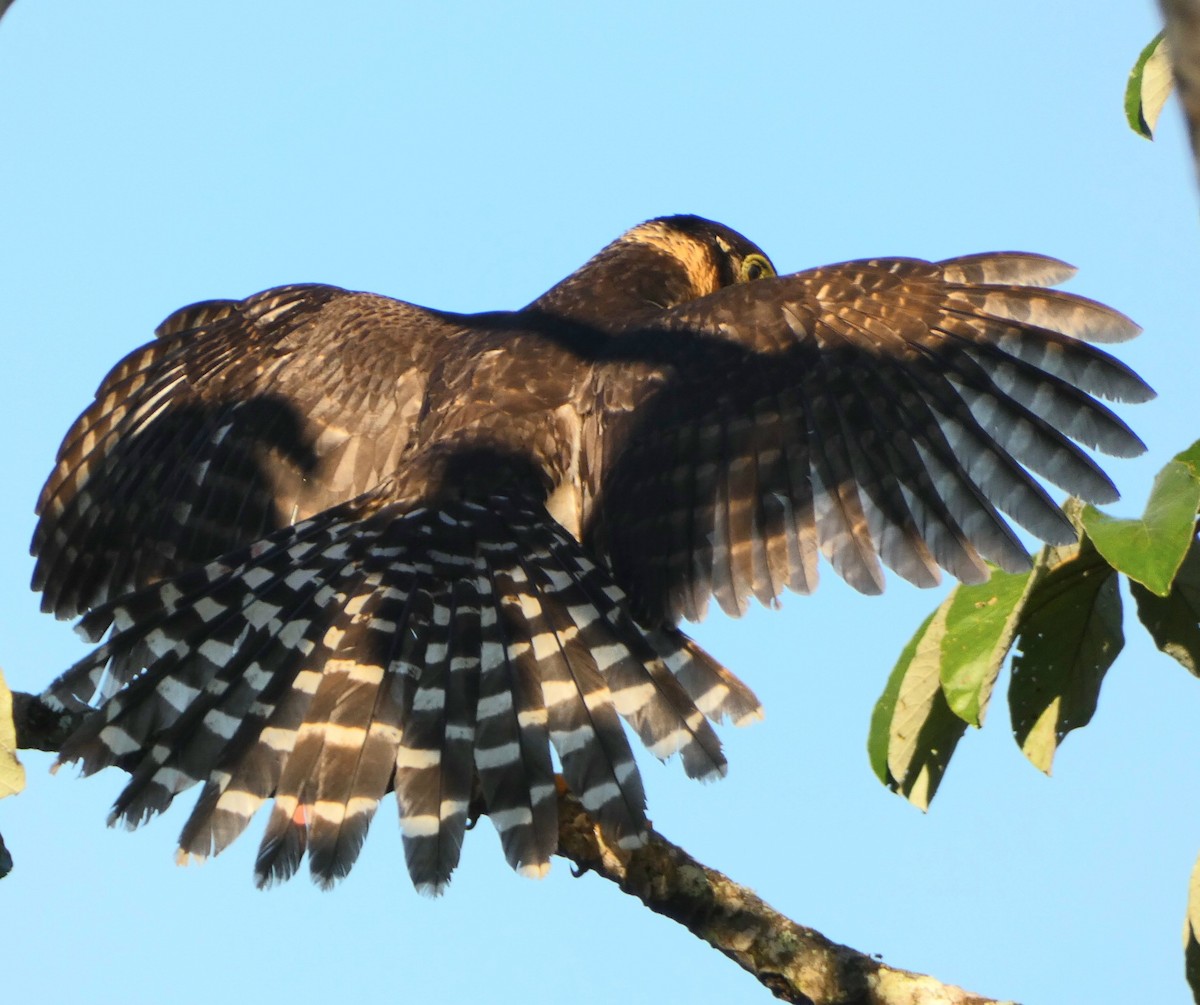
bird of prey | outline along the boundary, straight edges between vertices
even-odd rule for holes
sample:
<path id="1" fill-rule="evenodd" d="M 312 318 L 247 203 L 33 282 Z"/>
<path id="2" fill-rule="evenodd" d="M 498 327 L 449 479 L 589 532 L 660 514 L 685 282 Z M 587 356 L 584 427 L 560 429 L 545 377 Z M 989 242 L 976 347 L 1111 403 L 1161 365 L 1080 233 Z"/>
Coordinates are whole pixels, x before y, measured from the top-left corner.
<path id="1" fill-rule="evenodd" d="M 730 614 L 817 586 L 818 556 L 863 593 L 884 588 L 882 565 L 921 587 L 937 583 L 942 568 L 967 583 L 1030 561 L 1007 517 L 1049 543 L 1073 541 L 1073 528 L 1034 475 L 1092 502 L 1115 500 L 1115 486 L 1079 445 L 1124 457 L 1144 446 L 1099 399 L 1142 402 L 1153 394 L 1137 375 L 1089 342 L 1118 342 L 1139 332 L 1128 318 L 1096 302 L 1049 288 L 1074 272 L 1058 260 L 1025 253 L 979 254 L 935 263 L 901 257 L 851 262 L 780 276 L 762 250 L 727 226 L 683 215 L 637 225 L 524 309 L 463 316 L 324 285 L 298 285 L 181 308 L 111 372 L 65 438 L 39 502 L 34 583 L 50 612 L 73 617 L 98 648 L 49 686 L 45 700 L 87 713 L 61 754 L 90 773 L 114 763 L 132 774 L 112 813 L 133 826 L 197 783 L 201 793 L 179 839 L 181 857 L 215 854 L 236 838 L 262 803 L 274 799 L 256 865 L 260 885 L 292 875 L 307 852 L 313 878 L 327 886 L 350 870 L 380 799 L 395 790 L 410 876 L 421 891 L 439 892 L 451 878 L 470 816 L 488 813 L 511 866 L 541 876 L 557 843 L 556 768 L 614 845 L 633 848 L 646 839 L 645 798 L 623 722 L 661 759 L 677 753 L 690 777 L 716 777 L 727 767 L 710 720 L 750 721 L 760 714 L 754 693 L 677 629 L 703 615 L 711 596 Z"/>

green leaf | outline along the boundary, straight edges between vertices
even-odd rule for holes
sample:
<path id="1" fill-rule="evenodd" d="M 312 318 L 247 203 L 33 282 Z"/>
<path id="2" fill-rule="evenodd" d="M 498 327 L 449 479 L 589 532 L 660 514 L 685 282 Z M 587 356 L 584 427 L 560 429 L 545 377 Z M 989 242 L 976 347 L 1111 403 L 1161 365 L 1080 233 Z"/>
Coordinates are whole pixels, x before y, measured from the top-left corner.
<path id="1" fill-rule="evenodd" d="M 1138 583 L 1131 583 L 1131 591 L 1136 602 L 1139 618 L 1148 630 L 1159 649 L 1179 662 L 1194 675 L 1200 676 L 1200 544 L 1194 539 L 1173 581 L 1171 589 L 1165 598 L 1157 596 Z"/>
<path id="2" fill-rule="evenodd" d="M 1013 574 L 994 569 L 988 583 L 956 587 L 946 602 L 945 632 L 941 646 L 940 680 L 949 706 L 958 716 L 973 726 L 981 726 L 995 682 L 1014 638 L 1024 599 L 1034 576 L 1031 572 Z"/>
<path id="3" fill-rule="evenodd" d="M 1087 724 L 1093 715 L 1103 677 L 1124 645 L 1121 627 L 1121 603 L 1116 573 L 1085 537 L 1079 545 L 1045 550 L 1021 616 L 1008 696 L 1015 738 L 1032 764 L 1049 774 L 1056 749 L 1069 731 Z"/>
<path id="4" fill-rule="evenodd" d="M 949 760 L 967 724 L 950 709 L 942 690 L 939 670 L 948 604 L 944 602 L 925 622 L 904 649 L 873 712 L 868 743 L 868 752 L 875 772 L 890 789 L 900 793 L 920 809 L 927 809 L 944 773 Z"/>
<path id="5" fill-rule="evenodd" d="M 1197 475 L 1200 444 L 1195 444 L 1167 464 L 1156 476 L 1144 514 L 1140 519 L 1118 519 L 1110 517 L 1090 506 L 1084 509 L 1082 520 L 1086 532 L 1105 559 L 1115 568 L 1159 596 L 1166 596 L 1194 535 L 1197 509 L 1200 504 L 1200 479 Z"/>
<path id="6" fill-rule="evenodd" d="M 1127 121 L 1133 130 L 1148 139 L 1152 139 L 1157 120 L 1173 85 L 1171 63 L 1165 42 L 1164 33 L 1160 32 L 1141 52 L 1130 74 L 1126 89 L 1124 102 Z"/>
<path id="7" fill-rule="evenodd" d="M 1189 885 L 1187 907 L 1183 929 L 1183 938 L 1185 962 L 1185 973 L 1195 1001 L 1200 1003 L 1200 942 L 1197 937 L 1200 933 L 1200 858 L 1198 858 L 1192 870 Z"/>
<path id="8" fill-rule="evenodd" d="M 16 736 L 12 713 L 12 696 L 0 671 L 0 798 L 20 792 L 25 787 L 25 776 L 24 769 L 16 755 Z"/>
<path id="9" fill-rule="evenodd" d="M 895 791 L 894 781 L 888 769 L 888 754 L 891 738 L 891 725 L 901 684 L 907 668 L 915 657 L 918 647 L 941 610 L 940 607 L 929 615 L 906 645 L 891 672 L 885 687 L 872 712 L 867 745 L 869 759 L 872 769 L 881 782 Z"/>

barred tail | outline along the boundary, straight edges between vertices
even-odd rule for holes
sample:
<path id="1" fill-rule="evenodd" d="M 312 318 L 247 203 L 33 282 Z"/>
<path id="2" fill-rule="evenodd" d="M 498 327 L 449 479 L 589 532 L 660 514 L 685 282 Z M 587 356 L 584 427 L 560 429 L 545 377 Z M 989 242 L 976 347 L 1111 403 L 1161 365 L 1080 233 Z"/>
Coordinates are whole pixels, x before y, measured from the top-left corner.
<path id="1" fill-rule="evenodd" d="M 726 762 L 708 719 L 744 722 L 761 715 L 751 691 L 678 631 L 639 627 L 609 575 L 534 500 L 497 494 L 481 502 L 459 500 L 431 509 L 357 503 L 342 505 L 203 567 L 96 609 L 79 626 L 95 642 L 112 626 L 113 636 L 49 687 L 46 698 L 77 707 L 98 698 L 99 707 L 63 747 L 61 760 L 81 762 L 85 775 L 114 763 L 132 772 L 110 818 L 134 826 L 198 782 L 204 788 L 179 840 L 182 857 L 217 854 L 240 834 L 261 804 L 275 797 L 256 865 L 259 885 L 291 877 L 307 851 L 314 880 L 329 886 L 351 869 L 381 797 L 395 789 L 410 875 L 419 890 L 440 893 L 452 875 L 472 808 L 490 815 L 510 865 L 525 875 L 543 875 L 558 841 L 552 746 L 567 783 L 616 845 L 637 847 L 647 831 L 642 786 L 621 718 L 660 759 L 678 753 L 688 776 L 706 779 L 724 774 Z"/>

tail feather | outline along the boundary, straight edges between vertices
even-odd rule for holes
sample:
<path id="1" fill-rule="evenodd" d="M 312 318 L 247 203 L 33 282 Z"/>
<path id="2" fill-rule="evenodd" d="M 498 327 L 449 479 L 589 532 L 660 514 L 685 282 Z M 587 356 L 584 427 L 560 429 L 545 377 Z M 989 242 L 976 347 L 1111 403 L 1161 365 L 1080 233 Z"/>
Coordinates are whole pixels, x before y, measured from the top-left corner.
<path id="1" fill-rule="evenodd" d="M 475 764 L 483 797 L 510 866 L 522 874 L 540 877 L 549 869 L 549 860 L 557 845 L 557 806 L 554 772 L 549 751 L 548 719 L 537 670 L 517 658 L 516 646 L 500 608 L 499 593 L 491 570 L 481 556 L 476 563 L 480 569 L 480 594 L 489 600 L 481 609 L 482 642 Z"/>
<path id="2" fill-rule="evenodd" d="M 179 853 L 181 859 L 192 857 L 200 859 L 219 853 L 242 833 L 259 807 L 274 795 L 285 763 L 291 752 L 311 698 L 307 678 L 280 674 L 276 679 L 281 694 L 263 693 L 261 709 L 248 716 L 236 733 L 226 755 L 211 772 L 200 797 L 180 836 Z"/>
<path id="3" fill-rule="evenodd" d="M 303 687 L 317 679 L 316 673 L 297 671 L 296 654 L 314 646 L 298 626 L 321 627 L 338 614 L 338 595 L 316 577 L 292 587 L 283 574 L 257 580 L 259 590 L 246 592 L 242 576 L 253 572 L 245 566 L 204 581 L 207 587 L 182 596 L 172 583 L 140 592 L 128 606 L 105 613 L 120 624 L 157 592 L 167 616 L 149 619 L 149 628 L 126 628 L 90 658 L 78 664 L 51 689 L 58 697 L 79 690 L 67 677 L 95 679 L 98 661 L 111 652 L 118 671 L 109 679 L 119 681 L 128 677 L 133 665 L 124 650 L 160 653 L 146 660 L 147 670 L 110 698 L 62 748 L 63 760 L 82 759 L 85 774 L 114 762 L 130 769 L 134 775 L 114 807 L 113 817 L 133 825 L 169 804 L 174 795 L 204 778 L 230 745 L 244 747 L 258 738 L 237 730 L 244 716 L 263 718 L 262 695 L 280 673 Z"/>
<path id="4" fill-rule="evenodd" d="M 145 755 L 114 808 L 114 813 L 129 820 L 143 819 L 149 811 L 165 808 L 174 794 L 210 776 L 219 763 L 232 763 L 257 737 L 239 729 L 245 717 L 264 719 L 272 707 L 273 696 L 287 682 L 302 695 L 311 695 L 318 678 L 313 667 L 330 654 L 319 645 L 305 669 L 295 672 L 296 653 L 278 643 L 268 624 L 256 630 L 252 639 L 246 630 L 230 647 L 229 659 L 223 664 L 211 663 L 206 669 L 215 671 L 185 711 L 168 728 L 158 731 L 153 749 Z M 290 608 L 288 614 L 318 625 L 329 617 L 329 601 L 322 602 L 323 590 L 313 585 Z M 337 663 L 331 659 L 324 668 L 332 674 Z M 198 645 L 197 652 L 204 653 L 204 644 Z"/>
<path id="5" fill-rule="evenodd" d="M 348 726 L 338 722 L 339 712 L 351 702 L 354 691 L 359 688 L 377 688 L 382 679 L 382 667 L 334 658 L 327 660 L 302 722 L 294 735 L 294 740 L 275 789 L 275 802 L 264 833 L 256 863 L 256 879 L 260 886 L 287 879 L 295 872 L 308 845 L 309 832 L 320 833 L 324 825 L 339 819 L 345 806 L 321 805 L 316 797 L 321 771 L 335 765 L 345 771 L 345 759 L 357 754 L 364 740 L 364 729 L 357 723 Z"/>
<path id="6" fill-rule="evenodd" d="M 546 595 L 530 576 L 527 564 L 518 556 L 516 565 L 500 574 L 501 581 L 507 580 L 511 587 L 501 604 L 522 638 L 529 640 L 516 645 L 518 659 L 530 660 L 537 669 L 545 705 L 550 739 L 558 755 L 566 782 L 596 821 L 624 847 L 639 847 L 645 840 L 645 796 L 629 744 L 612 701 L 612 695 L 591 653 L 570 643 L 578 631 L 566 612 L 554 604 L 553 594 Z"/>
<path id="7" fill-rule="evenodd" d="M 400 806 L 405 852 L 409 871 L 420 892 L 436 895 L 443 891 L 459 859 L 469 806 L 474 767 L 473 754 L 479 666 L 479 628 L 478 599 L 473 579 L 464 579 L 445 586 L 434 597 L 421 665 L 396 765 L 396 793 Z"/>
<path id="8" fill-rule="evenodd" d="M 313 879 L 327 887 L 350 871 L 378 803 L 389 787 L 396 788 L 409 872 L 419 890 L 440 893 L 457 864 L 476 783 L 512 867 L 528 875 L 543 875 L 558 841 L 552 744 L 567 782 L 615 844 L 632 847 L 645 840 L 645 796 L 621 718 L 659 758 L 678 752 L 689 776 L 708 778 L 723 774 L 726 762 L 707 718 L 746 721 L 761 713 L 751 692 L 681 633 L 639 627 L 609 575 L 534 500 L 498 494 L 480 502 L 459 499 L 432 510 L 364 501 L 338 507 L 201 568 L 90 612 L 81 626 L 94 639 L 113 626 L 112 636 L 50 687 L 51 697 L 76 707 L 97 694 L 102 703 L 64 747 L 63 760 L 81 760 L 85 773 L 116 763 L 134 774 L 113 815 L 135 825 L 199 782 L 204 789 L 180 837 L 180 855 L 202 857 L 219 852 L 239 835 L 262 803 L 275 797 L 255 868 L 260 885 L 291 877 L 307 852 Z"/>
<path id="9" fill-rule="evenodd" d="M 328 759 L 319 766 L 316 796 L 316 813 L 310 835 L 310 869 L 315 880 L 326 889 L 349 872 L 362 846 L 375 811 L 391 783 L 403 731 L 403 710 L 407 680 L 389 672 L 400 639 L 396 628 L 407 623 L 407 600 L 390 595 L 388 591 L 377 589 L 367 597 L 339 649 L 338 658 L 360 663 L 359 681 L 343 703 L 332 713 L 331 722 L 347 741 L 342 756 Z"/>
<path id="10" fill-rule="evenodd" d="M 686 635 L 673 628 L 647 634 L 647 639 L 663 657 L 664 661 L 698 709 L 713 721 L 722 722 L 727 719 L 739 727 L 761 720 L 764 716 L 761 704 L 751 689 Z"/>
<path id="11" fill-rule="evenodd" d="M 616 587 L 604 585 L 597 565 L 555 543 L 552 554 L 584 596 L 587 604 L 571 608 L 583 647 L 595 657 L 611 687 L 615 707 L 638 734 L 643 743 L 661 760 L 679 752 L 688 776 L 704 779 L 724 775 L 727 765 L 717 737 L 683 687 L 670 672 L 665 661 L 675 652 L 671 645 L 656 645 L 635 623 L 619 601 L 625 600 Z"/>

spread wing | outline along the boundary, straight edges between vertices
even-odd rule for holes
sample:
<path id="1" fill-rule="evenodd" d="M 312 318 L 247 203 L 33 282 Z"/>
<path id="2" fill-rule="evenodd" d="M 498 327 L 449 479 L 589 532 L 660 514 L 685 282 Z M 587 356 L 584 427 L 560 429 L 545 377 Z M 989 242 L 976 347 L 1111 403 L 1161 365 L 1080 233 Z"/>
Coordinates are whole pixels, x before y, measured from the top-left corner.
<path id="1" fill-rule="evenodd" d="M 93 403 L 69 430 L 38 504 L 39 521 L 31 547 L 38 560 L 32 586 L 43 591 L 43 608 L 65 618 L 260 538 L 369 489 L 393 471 L 418 414 L 432 355 L 458 330 L 452 317 L 382 297 L 317 284 L 272 288 L 242 301 L 209 301 L 181 309 L 163 321 L 155 341 L 129 354 L 104 380 Z"/>
<path id="2" fill-rule="evenodd" d="M 941 566 L 968 583 L 987 578 L 986 559 L 1010 570 L 1027 567 L 1028 557 L 1005 516 L 1048 542 L 1073 540 L 1072 527 L 1033 474 L 1091 502 L 1115 500 L 1115 486 L 1078 444 L 1120 457 L 1141 453 L 1143 444 L 1098 398 L 1141 402 L 1154 394 L 1135 374 L 1088 342 L 1118 342 L 1140 331 L 1128 318 L 1092 300 L 1045 288 L 1073 274 L 1066 264 L 1031 254 L 997 253 L 930 263 L 906 258 L 852 262 L 728 288 L 666 313 L 659 324 L 625 334 L 592 374 L 588 420 L 601 454 L 585 531 L 645 618 L 666 623 L 701 617 L 712 594 L 729 614 L 743 613 L 750 596 L 770 605 L 785 587 L 804 593 L 815 588 L 819 553 L 856 589 L 875 594 L 885 585 L 880 562 L 919 586 L 937 583 Z"/>

